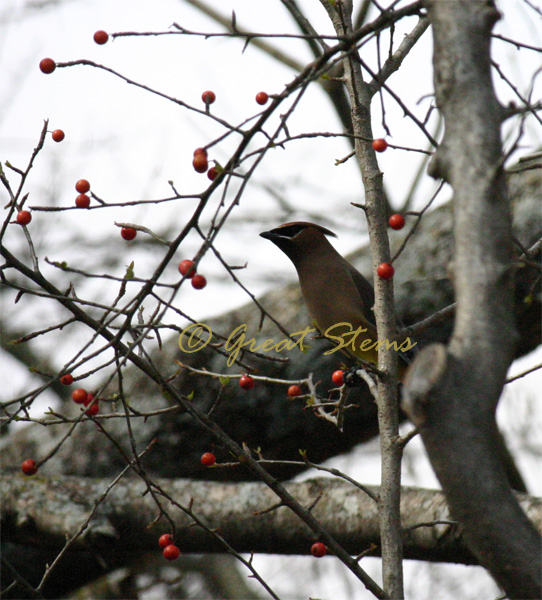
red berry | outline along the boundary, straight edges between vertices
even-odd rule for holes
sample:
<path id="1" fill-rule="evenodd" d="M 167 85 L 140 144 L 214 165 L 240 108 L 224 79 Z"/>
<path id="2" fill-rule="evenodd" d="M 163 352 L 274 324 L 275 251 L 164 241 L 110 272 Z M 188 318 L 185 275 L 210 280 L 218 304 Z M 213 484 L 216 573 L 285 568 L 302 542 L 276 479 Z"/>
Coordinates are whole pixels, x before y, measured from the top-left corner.
<path id="1" fill-rule="evenodd" d="M 206 158 L 208 155 L 208 153 L 206 149 L 202 147 L 199 147 L 195 149 L 193 155 L 195 156 L 199 154 L 203 154 Z"/>
<path id="2" fill-rule="evenodd" d="M 180 551 L 178 547 L 173 544 L 169 544 L 171 545 L 166 546 L 163 551 L 163 556 L 168 560 L 173 561 L 171 560 L 176 560 L 180 555 Z"/>
<path id="3" fill-rule="evenodd" d="M 89 208 L 90 204 L 90 197 L 85 194 L 79 194 L 76 198 L 75 203 L 78 208 Z"/>
<path id="4" fill-rule="evenodd" d="M 109 36 L 106 31 L 100 30 L 99 30 L 94 33 L 93 38 L 96 44 L 102 45 L 108 42 Z"/>
<path id="5" fill-rule="evenodd" d="M 30 223 L 32 216 L 30 212 L 25 210 L 22 210 L 17 213 L 16 222 L 21 225 L 26 225 Z"/>
<path id="6" fill-rule="evenodd" d="M 201 463 L 205 466 L 209 467 L 213 466 L 216 462 L 216 458 L 214 454 L 209 452 L 205 452 L 201 457 Z"/>
<path id="7" fill-rule="evenodd" d="M 64 385 L 70 385 L 72 384 L 74 380 L 73 376 L 69 373 L 62 376 L 61 375 L 60 382 Z"/>
<path id="8" fill-rule="evenodd" d="M 129 241 L 133 240 L 136 236 L 137 234 L 137 230 L 133 228 L 129 227 L 123 227 L 121 230 L 121 234 L 122 238 L 128 241 Z"/>
<path id="9" fill-rule="evenodd" d="M 338 386 L 342 386 L 344 382 L 344 374 L 343 370 L 338 370 L 333 373 L 331 378 L 334 384 Z"/>
<path id="10" fill-rule="evenodd" d="M 392 278 L 394 274 L 394 266 L 389 263 L 381 263 L 377 268 L 377 274 L 379 278 L 387 280 Z"/>
<path id="11" fill-rule="evenodd" d="M 254 380 L 251 376 L 247 375 L 243 375 L 240 379 L 239 384 L 241 388 L 248 391 L 249 390 L 253 389 L 255 384 Z"/>
<path id="12" fill-rule="evenodd" d="M 202 92 L 202 98 L 203 102 L 207 105 L 209 105 L 215 102 L 216 98 L 216 96 L 214 92 L 209 90 Z"/>
<path id="13" fill-rule="evenodd" d="M 212 181 L 219 175 L 219 171 L 218 171 L 217 167 L 212 167 L 208 170 L 207 174 L 208 178 Z"/>
<path id="14" fill-rule="evenodd" d="M 372 143 L 372 146 L 375 151 L 379 152 L 383 152 L 387 149 L 388 145 L 385 139 L 380 138 L 378 139 L 374 139 Z"/>
<path id="15" fill-rule="evenodd" d="M 256 95 L 256 102 L 260 105 L 265 105 L 267 102 L 269 97 L 267 93 L 262 91 Z"/>
<path id="16" fill-rule="evenodd" d="M 301 395 L 302 392 L 300 387 L 297 385 L 291 385 L 288 389 L 288 396 L 293 397 Z"/>
<path id="17" fill-rule="evenodd" d="M 94 401 L 94 397 L 95 398 L 93 394 L 89 393 L 86 399 L 83 404 L 85 405 L 83 406 L 89 406 L 89 408 L 85 411 L 85 415 L 92 416 L 96 415 L 99 411 L 99 404 L 98 400 Z M 91 403 L 94 402 L 94 404 Z"/>
<path id="18" fill-rule="evenodd" d="M 86 410 L 85 413 L 88 416 L 95 416 L 99 411 L 99 406 L 98 402 L 96 402 Z"/>
<path id="19" fill-rule="evenodd" d="M 40 61 L 39 66 L 40 70 L 45 74 L 50 74 L 55 70 L 56 66 L 56 64 L 53 59 L 49 58 L 45 58 Z"/>
<path id="20" fill-rule="evenodd" d="M 36 474 L 38 469 L 37 468 L 35 461 L 32 459 L 25 459 L 21 465 L 21 469 L 24 474 L 28 476 L 30 476 Z"/>
<path id="21" fill-rule="evenodd" d="M 399 230 L 403 228 L 405 224 L 405 220 L 403 216 L 400 214 L 396 213 L 396 214 L 391 215 L 388 222 L 390 227 L 395 230 Z"/>
<path id="22" fill-rule="evenodd" d="M 87 179 L 86 181 L 85 179 L 81 179 L 76 182 L 75 187 L 76 191 L 80 193 L 87 193 L 90 189 L 90 184 Z"/>
<path id="23" fill-rule="evenodd" d="M 207 284 L 206 278 L 203 275 L 199 274 L 195 274 L 192 278 L 191 282 L 193 287 L 198 290 L 204 288 Z"/>
<path id="24" fill-rule="evenodd" d="M 173 540 L 173 538 L 171 534 L 164 534 L 162 535 L 161 535 L 158 541 L 160 547 L 163 549 L 172 544 Z"/>
<path id="25" fill-rule="evenodd" d="M 61 142 L 65 138 L 65 134 L 63 130 L 59 129 L 57 129 L 52 132 L 52 139 L 56 142 Z"/>
<path id="26" fill-rule="evenodd" d="M 311 554 L 316 557 L 322 557 L 326 555 L 327 551 L 326 545 L 320 542 L 315 542 L 311 547 Z"/>
<path id="27" fill-rule="evenodd" d="M 86 390 L 82 388 L 78 388 L 72 392 L 72 400 L 77 404 L 82 404 L 86 402 L 88 397 L 88 394 Z"/>
<path id="28" fill-rule="evenodd" d="M 199 153 L 194 156 L 193 161 L 193 166 L 197 173 L 205 173 L 208 168 L 208 162 L 207 157 L 204 153 Z"/>
<path id="29" fill-rule="evenodd" d="M 178 269 L 180 273 L 188 278 L 193 278 L 196 274 L 196 270 L 193 261 L 187 259 L 180 262 L 178 266 Z"/>

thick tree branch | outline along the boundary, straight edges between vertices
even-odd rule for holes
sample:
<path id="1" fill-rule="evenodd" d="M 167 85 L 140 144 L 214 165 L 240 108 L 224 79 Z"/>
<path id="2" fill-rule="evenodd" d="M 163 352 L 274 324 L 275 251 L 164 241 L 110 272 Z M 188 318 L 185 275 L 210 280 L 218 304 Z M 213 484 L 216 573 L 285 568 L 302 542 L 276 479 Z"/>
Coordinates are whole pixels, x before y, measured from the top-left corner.
<path id="1" fill-rule="evenodd" d="M 457 302 L 454 334 L 448 348 L 438 345 L 429 346 L 415 362 L 406 383 L 404 408 L 421 432 L 429 457 L 449 502 L 452 513 L 464 529 L 465 540 L 474 553 L 511 598 L 541 598 L 540 537 L 521 509 L 508 484 L 501 458 L 501 443 L 495 420 L 495 411 L 513 354 L 516 337 L 513 316 L 514 297 L 510 206 L 503 167 L 500 134 L 503 111 L 495 96 L 491 80 L 489 47 L 491 28 L 499 16 L 494 4 L 485 1 L 455 2 L 428 0 L 427 5 L 434 36 L 434 72 L 437 103 L 445 118 L 446 133 L 431 165 L 431 173 L 448 181 L 454 187 L 455 243 L 454 280 Z"/>
<path id="2" fill-rule="evenodd" d="M 71 547 L 72 552 L 96 551 L 107 561 L 119 553 L 126 557 L 136 552 L 158 551 L 157 538 L 171 527 L 164 518 L 148 528 L 159 513 L 156 502 L 146 491 L 147 485 L 139 478 L 125 478 L 111 486 L 111 480 L 69 477 L 53 478 L 41 473 L 29 480 L 17 474 L 6 477 L 1 490 L 3 542 L 32 546 L 36 538 L 51 551 L 60 552 L 68 539 L 77 534 L 94 510 L 93 518 Z M 174 526 L 175 540 L 184 553 L 229 552 L 221 539 L 240 552 L 291 554 L 308 554 L 315 535 L 288 508 L 281 506 L 268 511 L 277 504 L 277 497 L 264 483 L 250 482 L 236 484 L 157 479 L 152 482 L 163 498 L 162 507 Z M 369 555 L 381 556 L 381 547 L 376 503 L 360 489 L 344 481 L 321 478 L 284 485 L 300 504 L 307 506 L 349 553 L 356 555 L 374 546 Z M 460 531 L 451 519 L 443 494 L 437 491 L 403 487 L 401 504 L 402 532 L 406 558 L 476 565 L 476 561 L 462 541 Z M 520 495 L 521 504 L 538 530 L 542 530 L 542 499 Z M 168 496 L 187 509 L 183 511 L 169 503 Z M 94 499 L 102 497 L 109 487 L 108 493 L 96 508 Z M 369 486 L 374 495 L 380 494 L 380 487 Z M 205 526 L 196 525 L 191 513 Z M 129 536 L 129 553 L 124 551 Z"/>

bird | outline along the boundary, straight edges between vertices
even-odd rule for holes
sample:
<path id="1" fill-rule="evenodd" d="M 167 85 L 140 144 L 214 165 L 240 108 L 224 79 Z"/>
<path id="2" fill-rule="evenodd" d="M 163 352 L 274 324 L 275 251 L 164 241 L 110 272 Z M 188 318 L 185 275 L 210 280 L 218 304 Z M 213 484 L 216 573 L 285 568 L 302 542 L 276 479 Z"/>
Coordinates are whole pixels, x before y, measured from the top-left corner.
<path id="1" fill-rule="evenodd" d="M 356 338 L 355 344 L 348 344 L 347 353 L 362 361 L 377 364 L 378 356 L 376 349 L 362 351 L 359 346 L 366 340 L 377 342 L 377 334 L 373 310 L 375 300 L 374 289 L 370 282 L 339 254 L 329 241 L 328 236 L 337 237 L 333 232 L 323 226 L 307 222 L 290 222 L 261 233 L 260 236 L 271 241 L 290 258 L 297 271 L 301 290 L 309 315 L 319 331 L 325 335 L 332 327 L 334 332 L 343 333 L 360 328 L 364 330 L 361 336 Z M 507 448 L 501 434 L 497 432 L 496 446 L 499 457 L 503 465 L 512 488 L 521 492 L 527 491 L 524 481 Z M 398 380 L 403 383 L 405 373 L 413 353 L 399 351 Z M 409 349 L 416 349 L 414 344 Z M 344 326 L 337 328 L 341 322 Z"/>
<path id="2" fill-rule="evenodd" d="M 344 258 L 339 253 L 328 240 L 328 236 L 337 237 L 332 231 L 320 225 L 307 222 L 289 222 L 268 231 L 262 232 L 260 236 L 271 241 L 288 256 L 296 269 L 302 294 L 310 318 L 318 331 L 352 356 L 374 365 L 378 364 L 378 353 L 376 344 L 378 340 L 373 310 L 375 299 L 373 285 Z M 399 364 L 399 373 L 401 380 L 409 361 L 401 350 Z"/>

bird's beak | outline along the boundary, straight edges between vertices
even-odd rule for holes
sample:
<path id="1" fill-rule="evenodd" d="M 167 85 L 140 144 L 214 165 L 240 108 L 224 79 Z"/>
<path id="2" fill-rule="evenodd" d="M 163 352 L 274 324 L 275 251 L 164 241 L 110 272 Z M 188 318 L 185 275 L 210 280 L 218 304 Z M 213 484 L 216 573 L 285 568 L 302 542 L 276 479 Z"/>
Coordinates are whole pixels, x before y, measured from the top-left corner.
<path id="1" fill-rule="evenodd" d="M 277 237 L 277 234 L 271 231 L 265 231 L 261 233 L 260 232 L 259 236 L 272 241 Z"/>

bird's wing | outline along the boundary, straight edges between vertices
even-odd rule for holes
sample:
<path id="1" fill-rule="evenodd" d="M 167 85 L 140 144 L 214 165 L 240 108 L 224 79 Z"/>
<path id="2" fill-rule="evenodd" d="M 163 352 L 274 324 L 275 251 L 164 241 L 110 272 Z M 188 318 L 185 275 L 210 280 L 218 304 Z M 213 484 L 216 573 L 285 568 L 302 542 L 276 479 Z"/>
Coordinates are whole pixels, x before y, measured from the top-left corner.
<path id="1" fill-rule="evenodd" d="M 345 261 L 348 266 L 348 270 L 357 289 L 359 294 L 364 316 L 371 324 L 376 325 L 373 310 L 375 299 L 373 287 L 366 278 L 362 275 L 349 263 Z"/>

